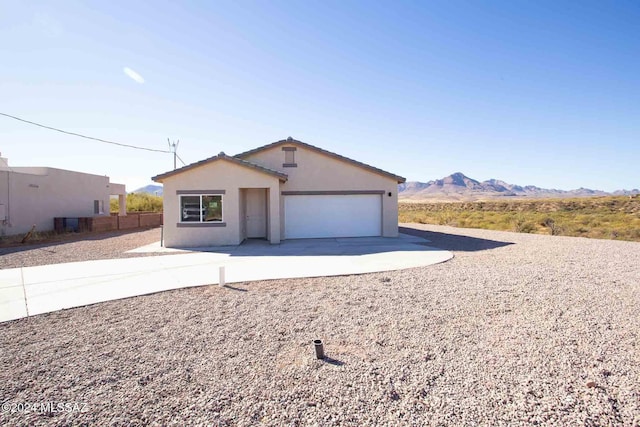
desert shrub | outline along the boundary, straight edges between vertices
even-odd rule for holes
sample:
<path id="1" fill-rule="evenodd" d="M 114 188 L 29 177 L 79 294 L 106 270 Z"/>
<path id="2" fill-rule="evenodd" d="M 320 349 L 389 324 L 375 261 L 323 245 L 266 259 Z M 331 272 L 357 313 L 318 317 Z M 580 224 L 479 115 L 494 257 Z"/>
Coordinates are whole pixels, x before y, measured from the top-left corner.
<path id="1" fill-rule="evenodd" d="M 441 213 L 437 216 L 438 220 L 438 224 L 441 225 L 457 226 L 457 222 L 455 214 L 449 211 L 446 211 Z"/>
<path id="2" fill-rule="evenodd" d="M 554 235 L 579 236 L 592 238 L 619 239 L 640 241 L 640 199 L 631 201 L 627 198 L 607 197 L 597 197 L 580 199 L 557 199 L 510 201 L 510 203 L 489 201 L 481 202 L 446 202 L 399 204 L 399 222 L 449 225 L 453 226 L 535 233 L 548 233 Z"/>
<path id="3" fill-rule="evenodd" d="M 144 193 L 131 193 L 126 195 L 126 204 L 128 212 L 162 212 L 163 208 L 163 199 L 161 196 L 157 196 Z M 119 210 L 119 203 L 118 199 L 110 199 L 110 210 L 117 213 Z"/>
<path id="4" fill-rule="evenodd" d="M 560 235 L 562 231 L 562 229 L 556 222 L 553 218 L 549 217 L 547 217 L 542 221 L 541 225 L 542 225 L 548 228 L 551 235 Z"/>
<path id="5" fill-rule="evenodd" d="M 536 231 L 537 229 L 536 225 L 531 221 L 527 220 L 523 218 L 517 218 L 513 223 L 513 227 L 514 231 L 518 232 L 527 233 L 532 233 Z"/>
<path id="6" fill-rule="evenodd" d="M 577 219 L 580 224 L 585 226 L 589 225 L 593 218 L 591 215 L 580 215 Z"/>

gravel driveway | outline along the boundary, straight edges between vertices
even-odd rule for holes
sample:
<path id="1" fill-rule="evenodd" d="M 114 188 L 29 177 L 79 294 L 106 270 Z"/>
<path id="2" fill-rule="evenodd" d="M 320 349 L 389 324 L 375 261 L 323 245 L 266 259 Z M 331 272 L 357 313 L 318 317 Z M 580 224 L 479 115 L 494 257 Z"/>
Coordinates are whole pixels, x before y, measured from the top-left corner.
<path id="1" fill-rule="evenodd" d="M 226 288 L 201 287 L 115 301 L 0 324 L 0 400 L 16 411 L 3 412 L 0 424 L 21 425 L 266 425 L 271 426 L 456 425 L 640 425 L 640 243 L 598 240 L 416 225 L 435 246 L 455 251 L 455 259 L 439 265 L 396 272 L 325 278 L 253 282 Z M 85 412 L 17 413 L 21 403 L 56 402 Z M 323 338 L 329 360 L 314 360 L 312 339 Z"/>
<path id="2" fill-rule="evenodd" d="M 0 247 L 0 269 L 53 264 L 69 262 L 142 256 L 148 256 L 148 254 L 125 254 L 126 251 L 161 240 L 161 228 L 156 228 L 147 230 L 128 232 L 124 231 L 93 234 L 80 234 L 74 241 L 69 241 L 9 247 Z"/>

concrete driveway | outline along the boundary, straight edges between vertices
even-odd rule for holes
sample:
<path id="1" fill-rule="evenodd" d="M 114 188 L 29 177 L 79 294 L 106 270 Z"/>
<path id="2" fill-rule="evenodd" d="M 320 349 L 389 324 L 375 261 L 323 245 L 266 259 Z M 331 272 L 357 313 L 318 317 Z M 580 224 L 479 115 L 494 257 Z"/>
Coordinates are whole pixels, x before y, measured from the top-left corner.
<path id="1" fill-rule="evenodd" d="M 418 237 L 402 234 L 397 238 L 308 239 L 285 241 L 278 245 L 271 245 L 263 241 L 250 241 L 238 246 L 178 250 L 162 248 L 158 243 L 129 251 L 139 253 L 157 253 L 157 256 L 80 262 L 0 270 L 0 322 L 90 304 L 186 287 L 219 284 L 221 266 L 224 270 L 225 283 L 231 283 L 275 279 L 348 275 L 397 270 L 431 265 L 449 260 L 453 257 L 451 252 L 428 246 L 428 241 Z M 179 252 L 170 256 L 165 255 L 170 252 Z"/>

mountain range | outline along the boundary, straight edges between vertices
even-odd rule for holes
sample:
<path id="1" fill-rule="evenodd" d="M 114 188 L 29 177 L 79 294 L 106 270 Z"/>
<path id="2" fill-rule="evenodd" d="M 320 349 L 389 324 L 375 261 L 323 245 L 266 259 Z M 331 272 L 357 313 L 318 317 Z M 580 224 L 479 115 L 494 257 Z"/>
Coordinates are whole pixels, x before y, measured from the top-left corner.
<path id="1" fill-rule="evenodd" d="M 434 200 L 458 200 L 463 201 L 514 197 L 521 198 L 558 198 L 640 194 L 640 190 L 636 189 L 630 190 L 620 190 L 609 193 L 604 191 L 582 188 L 571 190 L 546 189 L 531 185 L 522 186 L 511 184 L 501 180 L 492 179 L 481 182 L 468 177 L 459 171 L 444 178 L 430 181 L 425 183 L 416 181 L 410 181 L 399 185 L 399 199 L 407 201 Z M 163 196 L 163 186 L 150 184 L 135 190 L 131 193 L 146 193 L 159 196 Z"/>
<path id="2" fill-rule="evenodd" d="M 131 192 L 132 193 L 146 193 L 148 194 L 162 196 L 163 194 L 163 187 L 164 186 L 151 184 L 144 187 L 139 188 Z"/>
<path id="3" fill-rule="evenodd" d="M 501 180 L 492 179 L 481 182 L 468 177 L 459 171 L 444 178 L 430 181 L 425 183 L 416 181 L 407 182 L 399 185 L 399 199 L 408 201 L 431 200 L 471 200 L 492 199 L 509 197 L 544 198 L 555 198 L 600 196 L 615 195 L 627 195 L 640 194 L 640 190 L 636 189 L 630 190 L 619 190 L 611 193 L 603 191 L 584 188 L 570 190 L 546 189 L 531 185 L 524 186 L 511 184 Z"/>

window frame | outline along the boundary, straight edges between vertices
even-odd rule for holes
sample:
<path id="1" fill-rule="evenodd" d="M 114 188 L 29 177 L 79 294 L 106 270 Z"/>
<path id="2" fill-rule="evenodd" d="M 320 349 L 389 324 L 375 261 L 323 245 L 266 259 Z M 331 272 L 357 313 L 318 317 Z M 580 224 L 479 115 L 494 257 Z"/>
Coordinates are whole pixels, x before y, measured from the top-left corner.
<path id="1" fill-rule="evenodd" d="M 102 200 L 97 199 L 95 200 L 94 201 L 94 215 L 103 215 L 104 213 L 104 201 Z"/>
<path id="2" fill-rule="evenodd" d="M 193 194 L 179 194 L 179 224 L 208 224 L 212 225 L 217 224 L 225 224 L 224 219 L 224 194 L 214 194 L 206 192 L 201 193 Z M 220 197 L 221 211 L 221 220 L 204 221 L 203 214 L 203 197 Z M 199 197 L 199 213 L 200 217 L 198 221 L 185 221 L 183 213 L 183 205 L 182 198 L 185 197 Z"/>

